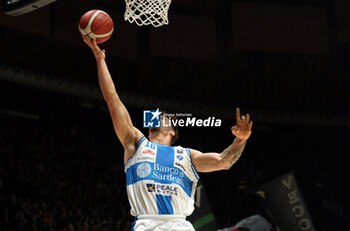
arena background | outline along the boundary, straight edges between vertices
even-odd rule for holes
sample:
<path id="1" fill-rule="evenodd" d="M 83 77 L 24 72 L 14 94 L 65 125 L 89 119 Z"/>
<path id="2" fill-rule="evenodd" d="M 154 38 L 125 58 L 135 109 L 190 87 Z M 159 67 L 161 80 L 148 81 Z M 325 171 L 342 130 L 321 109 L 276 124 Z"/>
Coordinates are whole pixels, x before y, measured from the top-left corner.
<path id="1" fill-rule="evenodd" d="M 255 192 L 259 187 L 288 172 L 293 171 L 316 230 L 331 231 L 350 231 L 348 155 L 349 126 L 350 24 L 350 3 L 346 0 L 258 0 L 254 1 L 174 0 L 169 11 L 169 25 L 158 28 L 137 26 L 123 21 L 124 2 L 101 0 L 60 0 L 23 16 L 13 17 L 0 12 L 0 217 L 0 230 L 128 230 L 133 219 L 129 214 L 123 167 L 123 148 L 114 133 L 110 117 L 98 87 L 95 62 L 92 54 L 79 35 L 77 24 L 81 15 L 89 9 L 103 9 L 111 15 L 115 24 L 115 31 L 111 39 L 101 46 L 107 52 L 107 62 L 119 93 L 129 111 L 135 126 L 142 129 L 142 110 L 160 108 L 172 112 L 190 113 L 201 118 L 212 116 L 224 120 L 221 128 L 181 128 L 178 144 L 204 151 L 221 151 L 233 141 L 230 128 L 235 122 L 234 109 L 238 105 L 243 113 L 250 113 L 254 122 L 253 133 L 241 158 L 230 170 L 200 175 L 212 211 L 219 228 L 231 226 L 246 217 L 257 214 L 269 219 Z"/>

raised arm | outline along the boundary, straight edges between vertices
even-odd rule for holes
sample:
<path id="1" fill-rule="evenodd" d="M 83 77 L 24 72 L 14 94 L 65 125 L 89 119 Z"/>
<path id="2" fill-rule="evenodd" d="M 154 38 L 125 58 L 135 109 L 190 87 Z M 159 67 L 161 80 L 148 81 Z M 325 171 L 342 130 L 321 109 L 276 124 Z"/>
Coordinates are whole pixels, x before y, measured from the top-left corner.
<path id="1" fill-rule="evenodd" d="M 220 153 L 203 153 L 197 150 L 190 149 L 193 163 L 197 171 L 202 172 L 209 172 L 221 170 L 227 170 L 231 168 L 234 163 L 238 160 L 241 155 L 243 151 L 247 141 L 250 136 L 253 123 L 250 119 L 249 113 L 245 116 L 240 116 L 240 111 L 238 107 L 236 110 L 236 118 L 237 122 L 236 125 L 231 128 L 232 134 L 236 136 L 232 144 Z"/>
<path id="2" fill-rule="evenodd" d="M 108 69 L 107 65 L 105 61 L 105 51 L 100 49 L 97 45 L 95 39 L 90 39 L 88 36 L 84 36 L 84 41 L 92 50 L 96 60 L 98 73 L 98 79 L 99 83 L 103 96 L 107 103 L 112 119 L 115 131 L 119 139 L 123 146 L 125 151 L 124 158 L 124 163 L 135 152 L 136 146 L 138 141 L 143 135 L 140 131 L 133 126 L 131 119 L 127 110 L 124 105 L 121 101 L 116 91 L 115 86 Z"/>

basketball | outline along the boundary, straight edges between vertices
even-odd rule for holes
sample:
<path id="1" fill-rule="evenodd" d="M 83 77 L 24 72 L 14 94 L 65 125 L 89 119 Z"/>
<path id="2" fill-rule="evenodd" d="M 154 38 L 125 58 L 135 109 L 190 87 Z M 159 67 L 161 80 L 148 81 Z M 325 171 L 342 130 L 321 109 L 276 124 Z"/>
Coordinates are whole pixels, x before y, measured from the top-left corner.
<path id="1" fill-rule="evenodd" d="M 95 9 L 96 10 L 91 10 L 83 14 L 81 18 L 80 19 L 78 27 L 79 27 L 80 34 L 83 36 L 87 35 L 91 38 L 96 38 L 96 41 L 98 44 L 106 41 L 110 38 L 112 34 L 114 29 L 114 25 L 112 20 L 110 16 L 105 12 L 104 11 Z"/>

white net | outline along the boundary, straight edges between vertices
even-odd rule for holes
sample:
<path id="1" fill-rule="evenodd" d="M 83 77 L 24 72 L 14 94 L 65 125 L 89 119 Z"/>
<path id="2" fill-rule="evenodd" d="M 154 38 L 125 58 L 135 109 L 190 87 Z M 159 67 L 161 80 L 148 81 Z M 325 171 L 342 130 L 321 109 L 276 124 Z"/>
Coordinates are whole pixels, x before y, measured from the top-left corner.
<path id="1" fill-rule="evenodd" d="M 135 22 L 139 26 L 145 25 L 149 25 L 151 24 L 156 27 L 168 24 L 168 11 L 171 1 L 172 0 L 125 0 L 126 4 L 126 10 L 124 16 L 125 20 L 127 20 L 131 23 Z"/>

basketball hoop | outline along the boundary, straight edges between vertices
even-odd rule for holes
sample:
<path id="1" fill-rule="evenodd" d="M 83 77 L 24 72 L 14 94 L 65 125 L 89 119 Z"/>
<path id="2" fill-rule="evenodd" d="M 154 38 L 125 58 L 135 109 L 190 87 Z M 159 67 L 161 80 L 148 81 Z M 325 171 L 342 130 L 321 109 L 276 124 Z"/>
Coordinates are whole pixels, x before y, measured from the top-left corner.
<path id="1" fill-rule="evenodd" d="M 126 4 L 126 10 L 124 16 L 125 20 L 131 23 L 135 22 L 139 26 L 152 24 L 155 27 L 157 27 L 168 24 L 168 11 L 171 1 L 172 0 L 125 0 Z"/>

